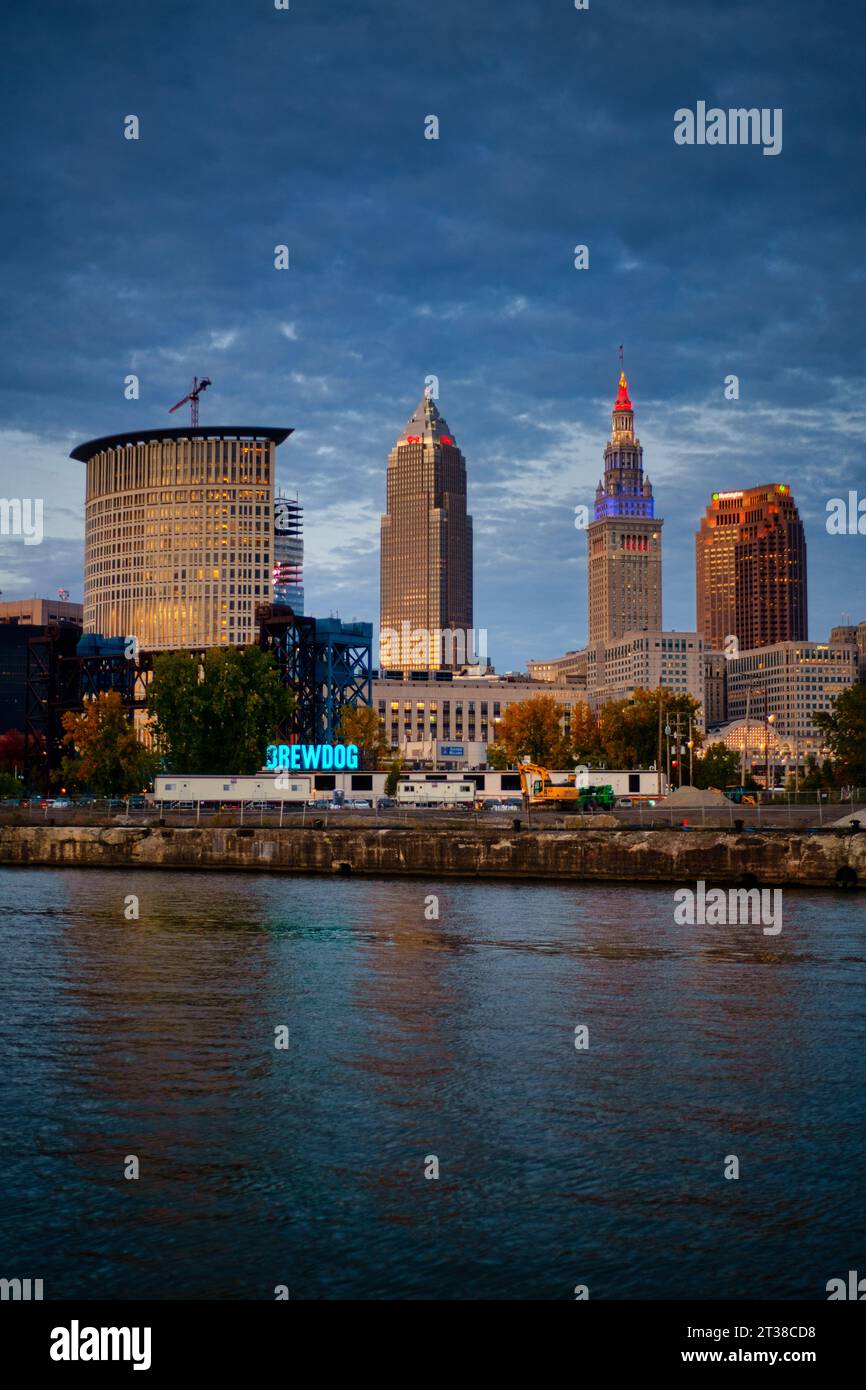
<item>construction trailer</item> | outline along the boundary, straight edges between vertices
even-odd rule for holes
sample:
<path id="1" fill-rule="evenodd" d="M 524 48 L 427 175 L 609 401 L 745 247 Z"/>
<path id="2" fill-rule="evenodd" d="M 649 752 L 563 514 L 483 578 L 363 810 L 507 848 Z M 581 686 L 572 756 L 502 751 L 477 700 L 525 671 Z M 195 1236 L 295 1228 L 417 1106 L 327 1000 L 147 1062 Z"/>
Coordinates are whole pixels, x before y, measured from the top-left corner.
<path id="1" fill-rule="evenodd" d="M 397 787 L 396 800 L 398 805 L 430 807 L 461 805 L 469 807 L 474 806 L 477 796 L 477 790 L 473 781 L 458 781 L 430 782 L 418 779 L 410 781 L 400 781 Z"/>

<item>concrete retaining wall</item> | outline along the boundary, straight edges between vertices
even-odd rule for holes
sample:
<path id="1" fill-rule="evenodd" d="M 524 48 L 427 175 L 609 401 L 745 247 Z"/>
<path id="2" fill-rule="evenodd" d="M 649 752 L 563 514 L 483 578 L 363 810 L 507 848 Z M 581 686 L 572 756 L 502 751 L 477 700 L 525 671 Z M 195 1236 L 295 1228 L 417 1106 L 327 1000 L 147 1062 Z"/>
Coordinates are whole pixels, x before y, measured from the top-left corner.
<path id="1" fill-rule="evenodd" d="M 819 834 L 652 830 L 500 831 L 490 829 L 385 828 L 278 829 L 39 826 L 0 828 L 0 864 L 22 866 L 171 868 L 385 875 L 464 876 L 690 883 L 700 879 L 720 883 L 866 888 L 866 833 L 834 832 Z"/>

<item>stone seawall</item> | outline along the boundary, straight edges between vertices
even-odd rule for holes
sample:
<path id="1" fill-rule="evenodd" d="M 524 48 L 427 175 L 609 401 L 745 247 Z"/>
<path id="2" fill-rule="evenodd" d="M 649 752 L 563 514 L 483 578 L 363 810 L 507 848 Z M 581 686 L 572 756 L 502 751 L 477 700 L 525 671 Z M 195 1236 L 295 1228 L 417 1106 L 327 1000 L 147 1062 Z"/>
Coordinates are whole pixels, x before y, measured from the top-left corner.
<path id="1" fill-rule="evenodd" d="M 0 828 L 0 866 L 192 869 L 392 875 L 456 876 L 644 882 L 724 882 L 750 886 L 789 885 L 866 889 L 866 832 L 787 833 L 739 833 L 721 830 L 656 830 L 498 831 L 493 829 L 361 828 L 299 829 L 21 826 Z"/>

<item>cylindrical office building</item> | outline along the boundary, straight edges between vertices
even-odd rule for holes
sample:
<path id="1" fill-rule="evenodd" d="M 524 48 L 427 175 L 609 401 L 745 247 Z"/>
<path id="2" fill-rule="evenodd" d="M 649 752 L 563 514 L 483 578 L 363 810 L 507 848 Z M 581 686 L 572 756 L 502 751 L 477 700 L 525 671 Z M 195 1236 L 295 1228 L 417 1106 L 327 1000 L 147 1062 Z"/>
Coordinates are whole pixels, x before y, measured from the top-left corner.
<path id="1" fill-rule="evenodd" d="M 137 639 L 141 651 L 158 651 L 244 645 L 256 640 L 255 606 L 270 601 L 273 558 L 275 450 L 289 435 L 290 429 L 210 427 L 142 431 L 99 438 L 77 447 L 70 456 L 86 464 L 84 632 Z"/>

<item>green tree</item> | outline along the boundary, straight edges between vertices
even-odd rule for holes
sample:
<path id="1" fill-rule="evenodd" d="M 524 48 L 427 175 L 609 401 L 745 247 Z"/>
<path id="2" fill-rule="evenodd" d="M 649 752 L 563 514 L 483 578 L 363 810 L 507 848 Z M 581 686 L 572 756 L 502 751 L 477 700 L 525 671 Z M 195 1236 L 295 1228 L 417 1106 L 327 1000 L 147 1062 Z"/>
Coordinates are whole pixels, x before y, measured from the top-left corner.
<path id="1" fill-rule="evenodd" d="M 680 716 L 680 734 L 682 743 L 688 742 L 688 718 L 692 716 L 692 738 L 695 749 L 701 747 L 702 737 L 695 721 L 700 703 L 687 693 L 675 693 L 666 688 L 651 690 L 636 688 L 632 697 L 606 702 L 600 711 L 600 734 L 607 766 L 614 768 L 648 767 L 657 762 L 659 750 L 659 715 L 661 706 L 662 730 L 667 725 L 675 728 L 677 712 Z M 667 739 L 663 733 L 662 741 L 663 757 Z"/>
<path id="2" fill-rule="evenodd" d="M 364 768 L 378 769 L 380 759 L 389 750 L 384 735 L 383 723 L 376 709 L 368 705 L 360 704 L 355 706 L 345 705 L 340 712 L 338 734 L 341 741 L 346 744 L 355 744 L 358 748 Z"/>
<path id="3" fill-rule="evenodd" d="M 388 770 L 384 785 L 385 795 L 389 797 L 395 797 L 400 776 L 406 765 L 404 758 L 398 752 L 393 759 Z"/>
<path id="4" fill-rule="evenodd" d="M 282 684 L 274 657 L 257 646 L 212 650 L 200 658 L 194 653 L 171 653 L 157 658 L 148 692 L 148 706 L 158 750 L 173 772 L 199 774 L 214 771 L 238 775 L 254 773 L 264 766 L 268 742 L 273 742 L 294 708 L 294 694 Z"/>
<path id="5" fill-rule="evenodd" d="M 493 770 L 505 770 L 509 765 L 509 759 L 507 753 L 500 743 L 491 743 L 487 745 L 486 755 L 486 759 L 488 767 Z"/>
<path id="6" fill-rule="evenodd" d="M 0 773 L 0 799 L 7 799 L 20 798 L 23 794 L 24 788 L 23 784 L 14 774 L 4 771 Z"/>
<path id="7" fill-rule="evenodd" d="M 798 778 L 793 774 L 789 774 L 787 784 L 788 790 L 795 790 L 799 784 L 799 791 L 803 793 L 812 793 L 834 786 L 836 780 L 833 767 L 829 760 L 825 760 L 823 767 L 819 764 L 814 754 L 809 754 L 805 761 L 804 767 Z"/>
<path id="8" fill-rule="evenodd" d="M 727 787 L 740 785 L 741 771 L 741 762 L 740 755 L 736 750 L 728 748 L 723 742 L 714 742 L 708 745 L 702 756 L 695 759 L 694 766 L 694 785 L 699 788 L 715 788 L 722 791 Z"/>
<path id="9" fill-rule="evenodd" d="M 139 740 L 119 693 L 114 691 L 101 693 L 87 702 L 81 714 L 68 710 L 63 716 L 64 744 L 71 752 L 62 760 L 62 775 L 68 784 L 88 789 L 98 796 L 123 796 L 142 791 L 153 776 L 157 762 L 156 755 Z"/>
<path id="10" fill-rule="evenodd" d="M 866 685 L 858 684 L 843 690 L 835 699 L 829 711 L 816 711 L 813 716 L 814 724 L 824 735 L 826 743 L 836 765 L 837 776 L 842 782 L 859 787 L 866 787 Z"/>

